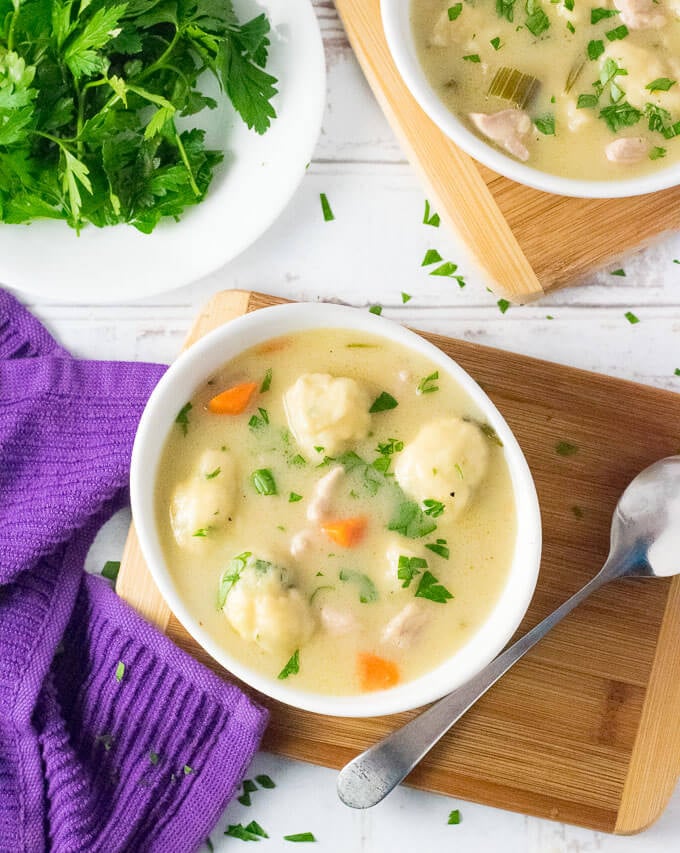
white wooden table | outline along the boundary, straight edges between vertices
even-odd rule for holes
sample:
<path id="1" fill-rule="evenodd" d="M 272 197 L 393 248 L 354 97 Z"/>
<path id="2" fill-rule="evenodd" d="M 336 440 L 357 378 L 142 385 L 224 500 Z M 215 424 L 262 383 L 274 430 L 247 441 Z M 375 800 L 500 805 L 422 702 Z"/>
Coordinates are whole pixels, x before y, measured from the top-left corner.
<path id="1" fill-rule="evenodd" d="M 420 328 L 680 391 L 680 310 L 680 234 L 671 235 L 653 247 L 612 266 L 625 268 L 625 278 L 599 271 L 585 286 L 558 292 L 539 303 L 501 313 L 477 270 L 461 261 L 463 253 L 453 234 L 422 225 L 424 194 L 373 99 L 350 50 L 330 0 L 314 0 L 326 45 L 328 69 L 328 107 L 314 161 L 292 203 L 270 231 L 233 263 L 208 278 L 161 297 L 112 307 L 65 306 L 54 303 L 29 304 L 73 353 L 85 358 L 172 361 L 198 307 L 218 288 L 257 289 L 297 299 L 338 299 L 354 305 L 382 304 L 385 315 Z M 282 835 L 309 830 L 319 839 L 314 849 L 327 853 L 439 851 L 523 853 L 667 853 L 680 848 L 680 787 L 662 818 L 642 836 L 618 838 L 402 788 L 374 810 L 353 813 L 335 798 L 335 772 L 261 754 L 249 774 L 268 772 L 278 784 L 275 790 L 256 793 L 250 809 L 233 802 L 212 837 L 216 849 L 234 850 L 244 843 L 221 835 L 226 824 L 257 820 L 272 836 L 262 847 L 272 851 L 291 849 Z M 123 513 L 103 531 L 88 560 L 88 568 L 99 571 L 104 560 L 119 558 L 129 517 Z M 453 280 L 431 277 L 419 266 L 427 248 L 436 248 L 445 259 L 459 262 L 467 284 L 462 290 Z M 326 192 L 337 219 L 327 224 L 322 218 L 318 193 Z M 447 826 L 448 811 L 461 807 L 462 824 Z M 631 326 L 624 315 L 632 310 L 641 322 Z M 413 295 L 407 305 L 402 305 L 401 291 Z"/>

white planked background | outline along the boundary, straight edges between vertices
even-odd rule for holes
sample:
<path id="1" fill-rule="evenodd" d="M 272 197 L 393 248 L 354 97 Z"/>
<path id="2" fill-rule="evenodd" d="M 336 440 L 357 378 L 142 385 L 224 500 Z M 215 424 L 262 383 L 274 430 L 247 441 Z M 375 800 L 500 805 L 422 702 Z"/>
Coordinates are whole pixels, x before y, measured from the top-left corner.
<path id="1" fill-rule="evenodd" d="M 479 273 L 467 262 L 454 234 L 422 225 L 424 193 L 375 103 L 349 48 L 331 0 L 314 0 L 326 47 L 328 70 L 328 106 L 315 157 L 292 203 L 268 233 L 228 267 L 180 290 L 141 302 L 111 306 L 28 304 L 78 357 L 170 361 L 176 354 L 198 307 L 216 290 L 227 288 L 257 289 L 297 299 L 338 299 L 354 305 L 383 304 L 386 315 L 415 326 L 680 392 L 680 378 L 673 374 L 680 365 L 680 264 L 680 234 L 670 235 L 651 248 L 620 260 L 627 276 L 614 278 L 608 270 L 595 273 L 585 286 L 558 292 L 538 303 L 501 314 Z M 233 802 L 212 837 L 216 849 L 234 850 L 243 842 L 221 836 L 225 824 L 256 819 L 270 834 L 264 850 L 290 849 L 281 839 L 284 834 L 312 830 L 322 853 L 357 851 L 408 853 L 417 849 L 520 853 L 663 853 L 680 848 L 680 786 L 664 816 L 642 836 L 618 838 L 401 788 L 379 807 L 364 813 L 348 811 L 335 797 L 335 772 L 262 754 L 257 757 L 250 775 L 266 771 L 278 782 L 276 790 L 256 793 L 250 810 Z M 92 571 L 120 554 L 128 519 L 123 513 L 103 531 L 87 563 Z M 451 280 L 430 277 L 419 265 L 427 248 L 436 248 L 445 259 L 459 262 L 468 285 L 462 290 Z M 323 222 L 318 193 L 326 192 L 337 219 Z M 464 820 L 460 826 L 446 826 L 448 812 L 460 806 Z M 630 309 L 641 319 L 632 327 L 623 315 Z M 401 290 L 414 296 L 407 306 L 401 304 Z"/>

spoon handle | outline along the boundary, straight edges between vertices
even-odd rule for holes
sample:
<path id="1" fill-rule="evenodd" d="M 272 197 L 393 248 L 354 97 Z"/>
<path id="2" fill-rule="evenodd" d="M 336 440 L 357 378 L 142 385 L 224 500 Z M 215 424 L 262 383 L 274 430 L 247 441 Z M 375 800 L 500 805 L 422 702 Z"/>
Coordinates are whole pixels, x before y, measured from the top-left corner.
<path id="1" fill-rule="evenodd" d="M 594 591 L 613 577 L 612 573 L 603 569 L 599 574 L 535 627 L 504 651 L 471 680 L 441 699 L 403 726 L 352 760 L 340 772 L 337 783 L 338 796 L 346 805 L 355 808 L 368 808 L 377 804 L 398 785 L 440 739 L 490 687 L 559 622 Z"/>

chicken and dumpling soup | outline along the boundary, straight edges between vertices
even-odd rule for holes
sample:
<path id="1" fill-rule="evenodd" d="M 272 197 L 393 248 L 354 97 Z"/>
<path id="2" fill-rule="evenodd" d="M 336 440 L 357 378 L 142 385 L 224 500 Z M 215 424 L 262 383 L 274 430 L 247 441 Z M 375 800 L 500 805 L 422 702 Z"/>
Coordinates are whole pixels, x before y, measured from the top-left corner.
<path id="1" fill-rule="evenodd" d="M 296 333 L 249 349 L 230 362 L 182 406 L 162 454 L 156 491 L 157 521 L 168 569 L 184 602 L 216 645 L 250 668 L 316 693 L 347 695 L 392 687 L 432 670 L 467 642 L 487 619 L 505 586 L 515 546 L 516 516 L 512 482 L 500 440 L 456 382 L 421 355 L 381 337 L 335 328 Z"/>
<path id="2" fill-rule="evenodd" d="M 460 0 L 412 0 L 411 12 L 413 32 L 421 65 L 441 100 L 476 133 L 511 156 L 543 171 L 574 179 L 616 180 L 648 173 L 680 158 L 680 0 Z"/>

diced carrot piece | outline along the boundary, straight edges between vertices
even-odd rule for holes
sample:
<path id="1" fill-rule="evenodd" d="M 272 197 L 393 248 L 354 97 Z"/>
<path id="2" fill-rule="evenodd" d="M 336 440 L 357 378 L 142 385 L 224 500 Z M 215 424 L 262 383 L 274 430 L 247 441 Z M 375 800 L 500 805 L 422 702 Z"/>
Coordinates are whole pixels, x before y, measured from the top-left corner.
<path id="1" fill-rule="evenodd" d="M 365 691 L 371 691 L 387 689 L 396 685 L 400 679 L 399 669 L 394 663 L 371 653 L 363 652 L 358 654 L 358 669 L 361 688 Z"/>
<path id="2" fill-rule="evenodd" d="M 321 528 L 331 540 L 342 547 L 349 548 L 354 546 L 359 543 L 363 537 L 366 528 L 367 520 L 363 517 L 354 517 L 345 519 L 333 520 L 329 520 L 322 523 Z"/>
<path id="3" fill-rule="evenodd" d="M 214 413 L 219 414 L 237 415 L 243 413 L 248 406 L 257 388 L 257 383 L 253 382 L 248 382 L 236 385 L 222 392 L 211 399 L 208 405 L 209 410 Z"/>

